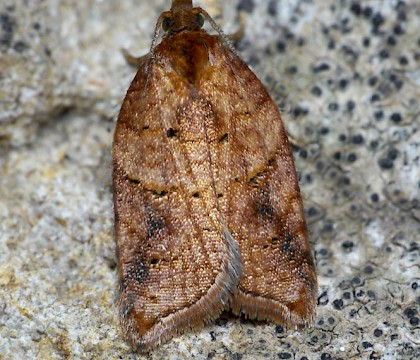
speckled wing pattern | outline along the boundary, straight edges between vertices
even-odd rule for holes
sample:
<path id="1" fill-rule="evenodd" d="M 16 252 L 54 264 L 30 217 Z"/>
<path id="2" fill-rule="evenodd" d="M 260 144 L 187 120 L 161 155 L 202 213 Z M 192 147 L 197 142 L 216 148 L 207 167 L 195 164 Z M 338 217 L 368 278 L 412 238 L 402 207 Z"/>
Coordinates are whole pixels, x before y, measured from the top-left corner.
<path id="1" fill-rule="evenodd" d="M 216 180 L 216 191 L 221 212 L 234 239 L 239 243 L 243 269 L 238 291 L 231 298 L 231 308 L 235 314 L 243 313 L 248 318 L 273 321 L 288 327 L 304 327 L 312 322 L 316 306 L 317 282 L 311 250 L 308 242 L 302 202 L 292 154 L 279 112 L 261 83 L 243 61 L 220 42 L 214 43 L 214 47 L 209 46 L 210 41 L 206 41 L 211 59 L 217 53 L 217 61 L 212 65 L 214 70 L 206 73 L 212 76 L 201 80 L 198 86 L 204 96 L 214 109 L 214 130 L 219 141 L 212 154 L 213 162 L 213 175 Z"/>
<path id="2" fill-rule="evenodd" d="M 304 327 L 312 322 L 316 305 L 317 283 L 305 225 L 301 199 L 292 155 L 278 110 L 261 83 L 236 54 L 226 47 L 220 38 L 200 30 L 177 34 L 163 39 L 139 70 L 128 91 L 122 107 L 116 128 L 113 147 L 115 223 L 120 284 L 120 315 L 128 340 L 138 350 L 148 350 L 178 333 L 213 320 L 225 309 L 252 319 L 267 320 L 290 327 Z"/>
<path id="3" fill-rule="evenodd" d="M 233 239 L 222 219 L 214 192 L 214 182 L 209 154 L 212 150 L 207 141 L 205 122 L 213 123 L 211 108 L 195 87 L 174 70 L 170 63 L 170 55 L 159 54 L 160 45 L 155 51 L 155 56 L 139 70 L 124 100 L 115 133 L 113 157 L 117 247 L 120 273 L 120 315 L 130 342 L 136 347 L 148 349 L 178 332 L 216 318 L 223 309 L 228 297 L 237 286 L 241 272 L 241 263 L 238 245 Z"/>

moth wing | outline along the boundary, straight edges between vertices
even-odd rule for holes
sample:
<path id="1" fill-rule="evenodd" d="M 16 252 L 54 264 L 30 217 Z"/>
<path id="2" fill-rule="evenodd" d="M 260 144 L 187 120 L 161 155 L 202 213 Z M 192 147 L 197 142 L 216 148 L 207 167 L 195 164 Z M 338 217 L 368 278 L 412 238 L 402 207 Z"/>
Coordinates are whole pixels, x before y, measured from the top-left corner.
<path id="1" fill-rule="evenodd" d="M 302 327 L 311 323 L 315 313 L 317 293 L 317 282 L 313 260 L 308 240 L 301 197 L 293 157 L 279 111 L 262 84 L 241 59 L 219 42 L 210 52 L 219 54 L 213 63 L 213 71 L 205 73 L 212 77 L 203 79 L 201 89 L 212 105 L 217 116 L 219 145 L 214 154 L 213 169 L 220 208 L 232 236 L 239 244 L 243 266 L 243 274 L 236 294 L 231 297 L 232 312 L 254 319 L 267 320 L 289 327 Z"/>
<path id="2" fill-rule="evenodd" d="M 158 59 L 154 57 L 140 68 L 128 91 L 121 109 L 116 128 L 113 149 L 114 202 L 116 218 L 117 255 L 119 262 L 120 293 L 119 298 L 120 317 L 128 339 L 132 345 L 142 351 L 148 350 L 178 333 L 216 318 L 225 307 L 229 295 L 238 284 L 241 265 L 238 246 L 222 221 L 216 203 L 207 146 L 193 128 L 185 128 L 180 130 L 180 126 L 187 127 L 199 113 L 206 114 L 200 101 L 191 100 L 191 87 L 182 76 L 173 71 L 164 58 Z M 188 141 L 195 137 L 197 141 Z"/>

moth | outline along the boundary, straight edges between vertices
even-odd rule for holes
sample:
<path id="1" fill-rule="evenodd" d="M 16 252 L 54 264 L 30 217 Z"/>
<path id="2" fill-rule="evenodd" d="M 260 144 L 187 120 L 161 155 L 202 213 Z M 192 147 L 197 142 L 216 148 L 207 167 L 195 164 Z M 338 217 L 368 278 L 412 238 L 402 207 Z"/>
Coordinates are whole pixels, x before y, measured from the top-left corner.
<path id="1" fill-rule="evenodd" d="M 228 41 L 206 11 L 193 5 L 191 0 L 173 0 L 171 10 L 162 13 L 157 21 L 155 37 L 150 53 L 142 58 L 141 65 L 125 96 L 116 126 L 113 147 L 113 182 L 116 238 L 119 280 L 119 313 L 127 340 L 139 352 L 148 351 L 177 334 L 212 321 L 223 311 L 230 311 L 245 318 L 262 320 L 292 328 L 304 328 L 313 322 L 316 307 L 317 280 L 306 227 L 302 203 L 293 157 L 279 111 L 260 81 L 231 48 Z M 202 29 L 205 18 L 219 34 L 213 36 Z M 156 44 L 160 27 L 166 32 L 161 42 Z"/>

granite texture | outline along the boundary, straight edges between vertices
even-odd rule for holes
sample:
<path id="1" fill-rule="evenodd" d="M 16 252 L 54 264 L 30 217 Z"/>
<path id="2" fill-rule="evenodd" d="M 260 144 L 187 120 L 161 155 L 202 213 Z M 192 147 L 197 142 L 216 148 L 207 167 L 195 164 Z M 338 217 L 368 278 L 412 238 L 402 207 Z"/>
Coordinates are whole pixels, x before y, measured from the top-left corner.
<path id="1" fill-rule="evenodd" d="M 246 31 L 236 48 L 263 82 L 284 113 L 285 124 L 296 145 L 295 155 L 319 279 L 319 304 L 314 328 L 301 332 L 287 331 L 283 328 L 224 315 L 216 323 L 176 338 L 145 357 L 133 355 L 122 337 L 115 304 L 117 280 L 113 224 L 110 154 L 114 124 L 120 105 L 135 71 L 125 64 L 119 49 L 124 46 L 137 55 L 148 51 L 158 14 L 169 7 L 169 1 L 26 1 L 0 0 L 0 359 L 378 359 L 420 359 L 420 133 L 420 1 L 337 1 L 247 0 L 227 2 L 216 0 L 200 3 L 228 33 L 236 31 L 241 13 Z"/>

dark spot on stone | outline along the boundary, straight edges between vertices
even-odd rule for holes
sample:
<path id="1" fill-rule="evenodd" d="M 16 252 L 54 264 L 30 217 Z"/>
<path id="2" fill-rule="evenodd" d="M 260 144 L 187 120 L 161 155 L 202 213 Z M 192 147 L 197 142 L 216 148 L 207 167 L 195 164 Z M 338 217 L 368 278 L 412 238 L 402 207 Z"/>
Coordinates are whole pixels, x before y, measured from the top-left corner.
<path id="1" fill-rule="evenodd" d="M 364 296 L 365 295 L 365 291 L 361 290 L 357 291 L 359 292 L 355 292 L 357 293 L 355 294 L 357 298 L 360 298 Z"/>
<path id="2" fill-rule="evenodd" d="M 368 6 L 367 6 L 363 9 L 363 13 L 362 11 L 364 17 L 366 18 L 370 18 L 373 12 L 372 8 Z"/>
<path id="3" fill-rule="evenodd" d="M 308 153 L 306 149 L 301 149 L 299 153 L 299 155 L 302 159 L 306 159 L 308 155 Z"/>
<path id="4" fill-rule="evenodd" d="M 371 196 L 371 201 L 376 203 L 377 202 L 379 201 L 379 195 L 377 193 L 373 193 Z"/>
<path id="5" fill-rule="evenodd" d="M 322 248 L 319 252 L 320 255 L 323 256 L 327 256 L 328 254 L 328 250 L 324 248 Z"/>
<path id="6" fill-rule="evenodd" d="M 340 185 L 346 185 L 346 186 L 351 184 L 351 179 L 349 177 L 345 176 L 344 175 L 341 179 L 340 177 L 340 182 L 339 180 Z"/>
<path id="7" fill-rule="evenodd" d="M 370 38 L 368 37 L 364 37 L 363 40 L 363 46 L 365 47 L 369 47 L 370 45 Z"/>
<path id="8" fill-rule="evenodd" d="M 409 62 L 407 57 L 403 55 L 404 56 L 400 56 L 399 61 L 400 65 L 404 66 L 408 65 Z"/>
<path id="9" fill-rule="evenodd" d="M 287 46 L 285 42 L 281 41 L 279 41 L 276 43 L 276 47 L 279 52 L 280 53 L 284 53 L 286 49 Z"/>
<path id="10" fill-rule="evenodd" d="M 253 13 L 252 12 L 255 6 L 255 4 L 253 0 L 241 0 L 238 5 L 237 7 L 238 11 L 245 11 L 249 13 Z"/>
<path id="11" fill-rule="evenodd" d="M 372 290 L 368 290 L 367 293 L 368 297 L 372 299 L 376 299 L 376 293 Z"/>
<path id="12" fill-rule="evenodd" d="M 364 139 L 362 135 L 361 134 L 357 134 L 352 137 L 352 142 L 355 144 L 362 144 L 364 141 Z"/>
<path id="13" fill-rule="evenodd" d="M 379 79 L 375 76 L 373 76 L 369 78 L 368 81 L 368 85 L 372 87 L 373 87 L 377 84 L 378 80 Z"/>
<path id="14" fill-rule="evenodd" d="M 313 66 L 312 69 L 312 70 L 314 73 L 318 73 L 326 71 L 328 71 L 330 68 L 329 64 L 325 63 L 321 63 L 321 64 Z"/>
<path id="15" fill-rule="evenodd" d="M 347 79 L 340 79 L 339 83 L 339 87 L 342 89 L 344 89 L 348 86 L 349 82 Z"/>
<path id="16" fill-rule="evenodd" d="M 351 251 L 354 245 L 354 243 L 353 242 L 349 240 L 345 240 L 342 244 L 342 246 L 345 250 L 350 251 Z"/>
<path id="17" fill-rule="evenodd" d="M 243 359 L 243 355 L 238 353 L 233 353 L 230 358 L 233 360 L 241 360 Z"/>
<path id="18" fill-rule="evenodd" d="M 321 356 L 321 360 L 332 360 L 332 356 L 330 354 L 326 353 L 322 353 Z"/>
<path id="19" fill-rule="evenodd" d="M 417 314 L 417 310 L 413 308 L 408 308 L 406 309 L 405 309 L 403 313 L 404 313 L 405 316 L 409 319 L 410 319 L 416 315 Z"/>
<path id="20" fill-rule="evenodd" d="M 420 322 L 420 319 L 418 317 L 414 317 L 410 319 L 410 324 L 413 326 L 418 326 Z"/>
<path id="21" fill-rule="evenodd" d="M 370 348 L 373 347 L 372 343 L 364 341 L 363 343 L 362 341 L 362 345 L 364 349 Z"/>
<path id="22" fill-rule="evenodd" d="M 329 131 L 330 131 L 328 127 L 324 126 L 322 128 L 321 126 L 320 133 L 321 135 L 325 135 L 329 133 Z"/>
<path id="23" fill-rule="evenodd" d="M 386 49 L 382 49 L 381 51 L 380 49 L 379 56 L 381 59 L 385 59 L 389 58 L 389 51 Z"/>
<path id="24" fill-rule="evenodd" d="M 318 210 L 315 207 L 311 206 L 308 210 L 307 214 L 308 214 L 309 217 L 313 217 L 317 215 L 318 214 Z"/>
<path id="25" fill-rule="evenodd" d="M 402 10 L 398 12 L 398 17 L 397 17 L 399 21 L 404 22 L 407 20 L 407 15 L 405 11 L 403 10 Z M 400 2 L 399 2 L 398 5 L 402 3 Z"/>
<path id="26" fill-rule="evenodd" d="M 283 353 L 278 353 L 277 355 L 279 359 L 291 359 L 292 357 L 292 355 L 291 354 L 286 352 L 281 352 Z"/>
<path id="27" fill-rule="evenodd" d="M 350 7 L 350 10 L 354 15 L 359 16 L 361 15 L 362 11 L 362 9 L 361 5 L 357 2 L 353 2 Z"/>
<path id="28" fill-rule="evenodd" d="M 335 309 L 339 310 L 343 309 L 344 305 L 343 300 L 341 299 L 335 299 L 332 304 Z"/>
<path id="29" fill-rule="evenodd" d="M 371 20 L 374 28 L 378 28 L 385 23 L 385 19 L 382 15 L 382 14 L 378 12 L 379 13 L 374 14 L 374 15 Z"/>
<path id="30" fill-rule="evenodd" d="M 356 105 L 356 104 L 353 100 L 349 100 L 346 105 L 347 111 L 351 112 L 355 109 Z"/>
<path id="31" fill-rule="evenodd" d="M 324 291 L 318 298 L 318 305 L 321 306 L 327 305 L 329 302 L 329 300 L 328 295 L 326 291 Z"/>
<path id="32" fill-rule="evenodd" d="M 330 102 L 332 103 L 329 103 L 328 108 L 329 111 L 336 111 L 340 108 L 339 107 L 338 103 L 334 102 Z"/>
<path id="33" fill-rule="evenodd" d="M 219 326 L 224 326 L 228 323 L 228 319 L 226 318 L 222 318 L 220 317 L 216 319 L 214 323 Z"/>
<path id="34" fill-rule="evenodd" d="M 380 96 L 379 95 L 375 93 L 375 94 L 372 95 L 370 100 L 372 101 L 370 102 L 376 102 L 380 100 Z"/>
<path id="35" fill-rule="evenodd" d="M 13 48 L 16 52 L 21 53 L 25 51 L 25 50 L 29 48 L 28 44 L 26 42 L 22 41 L 17 41 L 13 46 Z"/>
<path id="36" fill-rule="evenodd" d="M 375 119 L 378 121 L 382 119 L 383 119 L 384 115 L 384 112 L 381 110 L 379 110 L 375 112 L 374 115 Z"/>
<path id="37" fill-rule="evenodd" d="M 399 78 L 395 75 L 394 74 L 390 76 L 390 79 L 393 84 L 394 84 L 396 89 L 400 90 L 403 86 L 404 85 L 404 81 Z"/>
<path id="38" fill-rule="evenodd" d="M 270 0 L 267 7 L 267 10 L 270 15 L 277 15 L 278 9 L 277 10 L 278 2 L 277 0 Z"/>
<path id="39" fill-rule="evenodd" d="M 417 243 L 415 242 L 411 242 L 409 245 L 408 251 L 411 252 L 420 250 L 419 249 L 419 247 Z"/>
<path id="40" fill-rule="evenodd" d="M 378 160 L 378 163 L 381 168 L 385 170 L 392 169 L 393 167 L 393 161 L 391 159 L 387 158 L 382 158 Z"/>
<path id="41" fill-rule="evenodd" d="M 294 33 L 290 31 L 287 29 L 285 29 L 284 32 L 284 36 L 288 41 L 289 39 L 289 41 L 294 39 L 295 37 Z"/>
<path id="42" fill-rule="evenodd" d="M 297 40 L 296 44 L 301 47 L 302 46 L 306 44 L 306 40 L 302 37 L 299 37 Z"/>
<path id="43" fill-rule="evenodd" d="M 325 166 L 323 161 L 321 160 L 320 160 L 316 162 L 316 166 L 317 170 L 321 171 L 323 170 Z"/>
<path id="44" fill-rule="evenodd" d="M 278 325 L 275 327 L 275 332 L 279 334 L 283 333 L 284 332 L 284 328 L 282 326 Z"/>
<path id="45" fill-rule="evenodd" d="M 395 46 L 397 43 L 397 41 L 395 37 L 391 36 L 390 35 L 387 39 L 387 41 L 388 45 L 393 46 Z"/>
<path id="46" fill-rule="evenodd" d="M 7 13 L 0 13 L 0 27 L 1 31 L 0 36 L 0 47 L 8 48 L 11 46 L 14 33 L 16 27 L 16 23 L 14 19 L 14 18 Z"/>
<path id="47" fill-rule="evenodd" d="M 380 329 L 375 329 L 374 331 L 374 335 L 375 337 L 379 337 L 383 335 L 383 331 Z"/>
<path id="48" fill-rule="evenodd" d="M 357 159 L 357 158 L 356 154 L 352 153 L 350 153 L 347 158 L 348 162 L 351 163 L 355 162 Z"/>
<path id="49" fill-rule="evenodd" d="M 396 113 L 391 114 L 390 119 L 395 123 L 400 123 L 402 119 L 402 117 L 400 113 L 394 112 Z"/>
<path id="50" fill-rule="evenodd" d="M 318 96 L 318 97 L 322 95 L 322 91 L 320 87 L 318 86 L 314 86 L 313 88 L 312 86 L 311 92 L 313 95 Z"/>
<path id="51" fill-rule="evenodd" d="M 396 24 L 393 28 L 393 33 L 398 36 L 401 35 L 402 35 L 406 32 L 405 31 L 402 25 L 400 24 Z"/>
<path id="52" fill-rule="evenodd" d="M 293 109 L 293 114 L 295 117 L 299 117 L 299 116 L 308 114 L 308 109 L 302 107 L 298 105 Z"/>
<path id="53" fill-rule="evenodd" d="M 398 157 L 399 153 L 399 151 L 397 149 L 393 148 L 389 150 L 388 154 L 388 158 L 392 160 L 394 160 Z"/>
<path id="54" fill-rule="evenodd" d="M 370 275 L 371 274 L 375 271 L 374 270 L 372 266 L 369 265 L 365 267 L 365 273 Z"/>
<path id="55" fill-rule="evenodd" d="M 342 51 L 345 56 L 347 61 L 353 63 L 355 63 L 359 57 L 359 52 L 351 47 L 349 46 L 343 45 L 341 48 L 341 53 Z"/>

